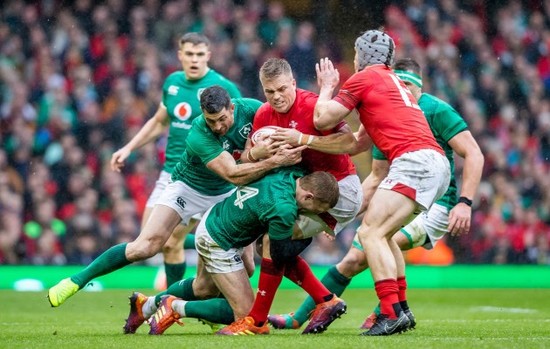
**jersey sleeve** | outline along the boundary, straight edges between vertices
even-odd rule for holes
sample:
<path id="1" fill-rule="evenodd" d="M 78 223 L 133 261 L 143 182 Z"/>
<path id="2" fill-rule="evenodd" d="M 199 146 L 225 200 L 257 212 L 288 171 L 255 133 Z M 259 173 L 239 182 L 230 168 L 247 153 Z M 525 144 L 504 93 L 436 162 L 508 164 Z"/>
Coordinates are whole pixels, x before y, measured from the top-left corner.
<path id="1" fill-rule="evenodd" d="M 170 84 L 169 80 L 170 80 L 171 75 L 165 79 L 163 83 L 162 90 L 161 105 L 162 105 L 166 108 L 167 103 L 166 101 L 167 95 L 167 91 L 168 87 Z"/>
<path id="2" fill-rule="evenodd" d="M 372 147 L 372 155 L 373 159 L 378 160 L 387 160 L 387 159 L 381 151 L 374 145 Z"/>
<path id="3" fill-rule="evenodd" d="M 204 132 L 190 132 L 190 133 L 187 139 L 187 147 L 189 155 L 194 155 L 200 158 L 205 165 L 220 155 L 224 150 L 222 146 L 218 140 L 211 134 Z"/>
<path id="4" fill-rule="evenodd" d="M 361 102 L 361 96 L 364 92 L 366 87 L 363 79 L 366 77 L 362 74 L 358 74 L 356 73 L 345 82 L 337 95 L 332 99 L 339 103 L 349 110 L 356 108 Z"/>
<path id="5" fill-rule="evenodd" d="M 168 98 L 169 94 L 168 95 L 168 90 L 171 86 L 175 84 L 176 76 L 176 72 L 171 73 L 173 74 L 168 75 L 162 84 L 162 97 L 160 102 L 162 106 L 167 107 L 165 106 L 169 103 L 165 100 Z"/>
<path id="6" fill-rule="evenodd" d="M 276 240 L 280 240 L 292 237 L 293 233 L 294 225 L 297 218 L 297 209 L 296 205 L 292 205 L 288 203 L 286 204 L 279 204 L 275 205 L 273 212 L 268 213 L 266 214 L 268 222 L 268 234 L 271 239 Z"/>
<path id="7" fill-rule="evenodd" d="M 432 127 L 434 131 L 438 133 L 441 138 L 446 142 L 447 142 L 459 133 L 464 131 L 468 129 L 467 123 L 464 120 L 458 113 L 456 110 L 446 103 L 440 104 L 432 121 Z"/>

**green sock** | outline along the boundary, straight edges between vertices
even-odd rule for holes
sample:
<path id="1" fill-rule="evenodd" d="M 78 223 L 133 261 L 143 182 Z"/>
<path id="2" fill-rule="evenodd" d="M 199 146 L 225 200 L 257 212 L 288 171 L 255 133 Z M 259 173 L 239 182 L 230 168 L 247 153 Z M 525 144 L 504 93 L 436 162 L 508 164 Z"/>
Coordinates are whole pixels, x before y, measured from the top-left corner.
<path id="1" fill-rule="evenodd" d="M 199 299 L 195 295 L 192 288 L 192 283 L 195 278 L 193 277 L 191 278 L 187 278 L 178 282 L 174 283 L 168 287 L 168 289 L 160 293 L 155 296 L 155 303 L 156 305 L 160 304 L 161 297 L 165 295 L 172 295 L 187 301 L 193 301 Z"/>
<path id="2" fill-rule="evenodd" d="M 337 295 L 340 296 L 344 291 L 349 284 L 351 280 L 340 273 L 338 271 L 334 265 L 326 273 L 321 280 L 322 284 L 326 286 L 328 290 Z M 309 319 L 309 315 L 316 305 L 312 298 L 308 296 L 295 313 L 293 318 L 298 321 L 300 325 Z"/>
<path id="3" fill-rule="evenodd" d="M 174 283 L 178 282 L 182 280 L 186 269 L 186 264 L 184 261 L 183 263 L 173 264 L 164 263 L 167 284 L 168 288 L 170 286 Z"/>
<path id="4" fill-rule="evenodd" d="M 195 249 L 195 234 L 187 234 L 187 235 L 184 241 L 184 249 Z"/>
<path id="5" fill-rule="evenodd" d="M 105 251 L 84 269 L 75 275 L 71 276 L 71 280 L 76 283 L 81 290 L 89 282 L 95 278 L 112 272 L 132 263 L 126 259 L 125 252 L 127 243 L 123 243 L 114 246 Z"/>
<path id="6" fill-rule="evenodd" d="M 227 300 L 223 298 L 214 298 L 206 300 L 190 301 L 185 304 L 185 313 L 187 317 L 200 318 L 214 323 L 223 324 L 231 324 L 234 320 L 234 314 L 232 309 Z"/>
<path id="7" fill-rule="evenodd" d="M 374 307 L 373 313 L 377 314 L 375 315 L 380 315 L 381 311 L 380 307 L 380 303 L 379 302 L 375 308 Z"/>

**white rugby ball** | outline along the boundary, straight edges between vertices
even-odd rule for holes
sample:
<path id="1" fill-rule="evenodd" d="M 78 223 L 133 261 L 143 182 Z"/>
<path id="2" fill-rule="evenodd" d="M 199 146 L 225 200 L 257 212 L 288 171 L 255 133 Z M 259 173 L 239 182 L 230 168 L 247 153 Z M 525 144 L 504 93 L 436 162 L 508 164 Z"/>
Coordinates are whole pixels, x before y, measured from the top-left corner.
<path id="1" fill-rule="evenodd" d="M 266 139 L 278 129 L 281 127 L 269 125 L 267 126 L 262 127 L 254 132 L 251 137 L 252 144 L 256 144 L 261 141 Z"/>

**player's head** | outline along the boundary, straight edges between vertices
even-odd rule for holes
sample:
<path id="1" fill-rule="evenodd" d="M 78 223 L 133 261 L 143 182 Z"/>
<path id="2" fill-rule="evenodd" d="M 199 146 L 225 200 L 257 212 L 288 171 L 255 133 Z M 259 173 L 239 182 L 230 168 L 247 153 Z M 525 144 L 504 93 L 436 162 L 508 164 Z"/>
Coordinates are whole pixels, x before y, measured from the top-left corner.
<path id="1" fill-rule="evenodd" d="M 233 126 L 234 120 L 234 106 L 227 91 L 220 86 L 214 85 L 204 90 L 200 97 L 200 105 L 207 125 L 213 132 L 219 135 L 225 135 L 229 129 Z"/>
<path id="2" fill-rule="evenodd" d="M 355 57 L 354 62 L 356 71 L 362 71 L 366 66 L 376 64 L 384 64 L 389 67 L 392 65 L 393 60 L 395 53 L 395 45 L 393 39 L 385 32 L 378 30 L 368 30 L 356 39 L 355 44 Z"/>
<path id="3" fill-rule="evenodd" d="M 339 197 L 339 189 L 338 182 L 332 174 L 322 171 L 317 171 L 300 178 L 298 181 L 296 196 L 297 201 L 300 209 L 315 213 L 321 213 L 326 211 L 335 206 Z"/>
<path id="4" fill-rule="evenodd" d="M 208 70 L 208 62 L 211 56 L 210 46 L 210 42 L 208 38 L 200 33 L 191 32 L 183 35 L 180 39 L 179 43 L 178 58 L 180 61 L 185 72 L 187 79 L 192 80 L 196 80 L 205 76 Z"/>
<path id="5" fill-rule="evenodd" d="M 296 83 L 290 65 L 286 60 L 278 58 L 270 58 L 264 63 L 260 69 L 259 75 L 265 97 L 267 101 L 273 109 L 280 113 L 285 113 L 289 111 L 296 99 Z"/>
<path id="6" fill-rule="evenodd" d="M 421 90 L 423 85 L 422 80 L 422 75 L 420 66 L 416 61 L 411 58 L 404 58 L 396 61 L 393 66 L 394 73 L 399 77 L 417 98 L 418 98 L 417 94 L 421 94 Z"/>

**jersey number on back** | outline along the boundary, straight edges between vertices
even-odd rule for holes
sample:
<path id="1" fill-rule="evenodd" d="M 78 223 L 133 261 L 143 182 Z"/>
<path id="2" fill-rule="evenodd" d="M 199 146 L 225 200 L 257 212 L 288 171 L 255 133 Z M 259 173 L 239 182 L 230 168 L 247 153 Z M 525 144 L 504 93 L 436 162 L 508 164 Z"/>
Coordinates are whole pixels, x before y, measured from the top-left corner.
<path id="1" fill-rule="evenodd" d="M 236 191 L 236 195 L 237 197 L 235 201 L 234 200 L 234 205 L 240 207 L 238 208 L 243 209 L 243 202 L 259 194 L 259 189 L 245 186 L 243 187 L 238 187 Z"/>
<path id="2" fill-rule="evenodd" d="M 394 82 L 397 87 L 406 106 L 414 108 L 420 110 L 420 108 L 418 104 L 414 102 L 414 98 L 412 94 L 409 89 L 403 87 L 400 83 L 399 78 L 398 78 L 394 75 L 389 74 L 391 75 L 390 76 Z"/>

